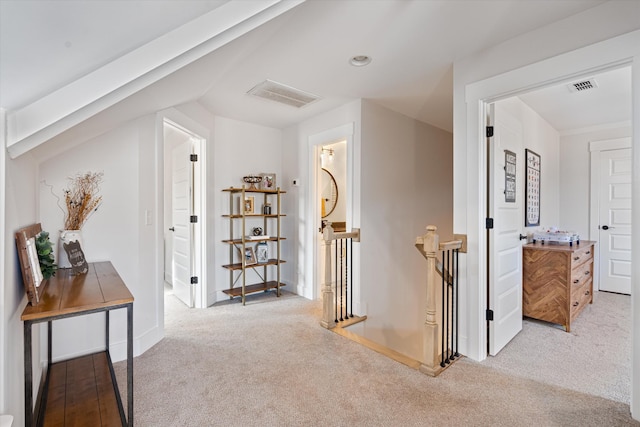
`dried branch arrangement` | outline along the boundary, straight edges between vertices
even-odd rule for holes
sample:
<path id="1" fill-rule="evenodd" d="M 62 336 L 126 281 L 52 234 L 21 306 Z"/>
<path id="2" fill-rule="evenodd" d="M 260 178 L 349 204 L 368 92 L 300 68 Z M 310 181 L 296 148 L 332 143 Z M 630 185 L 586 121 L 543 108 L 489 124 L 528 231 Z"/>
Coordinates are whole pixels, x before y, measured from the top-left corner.
<path id="1" fill-rule="evenodd" d="M 74 177 L 69 178 L 70 184 L 69 189 L 64 190 L 65 203 L 67 211 L 65 215 L 65 230 L 80 230 L 88 218 L 98 207 L 103 197 L 98 195 L 103 176 L 102 172 L 93 173 L 88 172 L 84 174 L 79 174 Z"/>

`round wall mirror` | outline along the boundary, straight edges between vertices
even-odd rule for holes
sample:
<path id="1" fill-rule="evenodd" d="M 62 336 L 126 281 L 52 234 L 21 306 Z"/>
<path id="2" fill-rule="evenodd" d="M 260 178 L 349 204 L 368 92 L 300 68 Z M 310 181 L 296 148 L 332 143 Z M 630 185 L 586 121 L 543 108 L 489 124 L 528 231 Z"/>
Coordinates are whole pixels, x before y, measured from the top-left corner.
<path id="1" fill-rule="evenodd" d="M 335 210 L 338 199 L 338 188 L 334 176 L 326 169 L 322 168 L 321 179 L 321 217 L 325 218 L 331 214 Z"/>

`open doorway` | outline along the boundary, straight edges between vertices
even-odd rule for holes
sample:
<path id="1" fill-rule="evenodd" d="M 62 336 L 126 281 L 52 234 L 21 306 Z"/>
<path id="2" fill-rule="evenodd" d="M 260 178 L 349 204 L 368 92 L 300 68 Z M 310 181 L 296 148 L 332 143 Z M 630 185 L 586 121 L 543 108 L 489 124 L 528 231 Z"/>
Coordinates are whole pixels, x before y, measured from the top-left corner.
<path id="1" fill-rule="evenodd" d="M 164 156 L 163 172 L 164 180 L 164 199 L 163 214 L 165 227 L 163 231 L 164 245 L 164 294 L 172 294 L 189 307 L 202 307 L 205 293 L 202 267 L 203 251 L 203 189 L 202 180 L 204 175 L 201 164 L 204 138 L 172 121 L 165 118 L 163 122 Z"/>
<path id="2" fill-rule="evenodd" d="M 308 185 L 307 190 L 309 195 L 308 202 L 307 219 L 311 227 L 307 227 L 306 236 L 307 242 L 312 242 L 313 250 L 306 253 L 305 258 L 305 264 L 312 273 L 310 286 L 302 292 L 309 298 L 321 299 L 321 292 L 324 279 L 323 257 L 322 220 L 330 220 L 337 223 L 348 231 L 359 224 L 354 224 L 354 198 L 360 187 L 354 186 L 354 170 L 359 164 L 354 153 L 358 152 L 354 136 L 354 123 L 349 123 L 309 136 L 308 144 Z M 361 313 L 359 301 L 360 292 L 359 285 L 359 252 L 356 248 L 354 252 L 354 276 L 353 285 L 354 311 Z M 335 183 L 335 197 L 331 194 L 331 175 Z M 328 191 L 323 197 L 322 182 Z M 323 204 L 326 218 L 322 218 Z M 323 171 L 325 165 L 329 174 Z M 334 212 L 329 213 L 332 207 Z"/>
<path id="3" fill-rule="evenodd" d="M 631 222 L 631 198 L 630 183 L 631 161 L 631 98 L 620 101 L 626 105 L 608 106 L 627 110 L 627 120 L 615 120 L 611 123 L 594 122 L 572 129 L 556 129 L 553 120 L 545 117 L 547 110 L 538 111 L 539 106 L 552 100 L 541 100 L 545 96 L 532 92 L 500 101 L 516 109 L 528 110 L 545 122 L 536 125 L 532 115 L 520 116 L 524 134 L 535 134 L 535 138 L 524 138 L 525 144 L 517 156 L 524 156 L 524 147 L 543 153 L 541 182 L 547 182 L 541 189 L 541 206 L 556 204 L 556 214 L 547 209 L 540 212 L 540 226 L 525 229 L 528 232 L 556 228 L 577 233 L 582 240 L 597 241 L 596 264 L 613 268 L 602 267 L 594 273 L 594 291 L 598 289 L 596 281 L 604 282 L 612 275 L 629 279 L 631 268 L 626 264 L 631 258 L 630 230 Z M 525 318 L 522 330 L 497 358 L 489 357 L 485 363 L 500 370 L 626 403 L 630 403 L 631 353 L 631 301 L 629 295 L 614 295 L 601 293 L 594 296 L 594 303 L 582 312 L 577 320 L 582 324 L 582 329 L 567 333 L 560 326 Z M 626 91 L 630 94 L 631 78 L 630 67 L 607 70 L 598 75 L 588 74 L 589 80 L 606 81 L 609 74 L 615 75 L 616 84 L 621 83 L 620 73 L 625 77 Z M 605 190 L 596 188 L 601 184 L 597 178 L 610 165 L 613 180 L 605 183 Z M 550 128 L 557 133 L 557 149 L 544 144 L 540 140 L 551 140 L 544 130 Z M 607 231 L 605 238 L 598 225 L 606 224 L 616 220 L 620 231 Z M 616 203 L 614 215 L 609 207 L 604 214 L 598 212 L 613 195 Z M 560 89 L 561 95 L 569 93 L 564 83 L 541 91 L 547 91 L 549 96 Z M 624 260 L 602 253 L 610 247 L 618 249 L 617 254 L 624 252 Z M 600 351 L 602 347 L 619 349 L 615 354 Z M 487 256 L 489 261 L 499 255 L 489 249 Z M 524 183 L 518 180 L 518 191 L 524 192 Z M 574 114 L 586 114 L 583 109 L 573 108 Z M 488 290 L 489 302 L 494 297 L 489 285 Z M 584 104 L 590 99 L 584 96 L 578 99 Z M 524 217 L 520 217 L 520 226 L 524 226 Z M 573 361 L 567 366 L 563 361 L 569 359 Z M 604 370 L 587 368 L 603 366 Z M 594 165 L 601 171 L 594 174 Z M 585 80 L 575 77 L 571 82 Z M 487 341 L 492 339 L 490 330 Z"/>
<path id="4" fill-rule="evenodd" d="M 326 224 L 330 223 L 335 232 L 345 232 L 347 228 L 347 203 L 349 196 L 347 189 L 347 140 L 342 140 L 332 143 L 316 146 L 318 162 L 317 176 L 315 193 L 318 209 L 315 214 L 318 233 L 318 242 L 316 249 L 317 283 L 324 283 L 324 278 L 325 246 L 326 244 L 322 237 L 322 232 Z M 319 299 L 321 295 L 321 286 L 317 286 L 315 297 Z"/>

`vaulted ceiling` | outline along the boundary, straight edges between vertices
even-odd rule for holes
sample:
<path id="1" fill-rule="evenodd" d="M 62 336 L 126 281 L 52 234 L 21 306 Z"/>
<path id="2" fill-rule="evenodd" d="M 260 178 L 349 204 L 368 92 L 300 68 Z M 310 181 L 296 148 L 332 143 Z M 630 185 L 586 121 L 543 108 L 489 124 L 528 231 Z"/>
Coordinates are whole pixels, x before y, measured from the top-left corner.
<path id="1" fill-rule="evenodd" d="M 599 0 L 376 0 L 306 0 L 261 0 L 227 1 L 223 0 L 89 1 L 67 0 L 0 0 L 0 106 L 8 111 L 10 131 L 17 129 L 9 145 L 42 132 L 40 140 L 77 135 L 76 128 L 101 132 L 106 127 L 170 106 L 196 101 L 214 114 L 282 129 L 357 98 L 367 98 L 401 113 L 446 130 L 452 131 L 453 61 L 604 3 Z M 630 78 L 621 72 L 610 78 L 599 76 L 600 86 L 589 95 L 558 102 L 558 96 L 571 95 L 568 90 L 528 95 L 522 98 L 559 129 L 597 124 L 593 120 L 621 121 L 630 119 Z M 301 109 L 249 96 L 246 92 L 266 78 L 318 95 L 321 99 Z M 57 96 L 78 97 L 78 82 L 91 82 L 84 91 L 86 98 L 40 129 L 32 124 L 43 116 L 44 105 L 55 110 Z M 357 68 L 348 63 L 353 55 L 369 55 L 371 64 Z M 146 69 L 142 65 L 146 58 L 164 58 Z M 105 87 L 91 96 L 97 83 L 104 82 Z M 200 39 L 180 37 L 185 34 L 197 34 Z M 118 80 L 118 74 L 138 73 Z M 551 107 L 561 105 L 564 116 Z"/>

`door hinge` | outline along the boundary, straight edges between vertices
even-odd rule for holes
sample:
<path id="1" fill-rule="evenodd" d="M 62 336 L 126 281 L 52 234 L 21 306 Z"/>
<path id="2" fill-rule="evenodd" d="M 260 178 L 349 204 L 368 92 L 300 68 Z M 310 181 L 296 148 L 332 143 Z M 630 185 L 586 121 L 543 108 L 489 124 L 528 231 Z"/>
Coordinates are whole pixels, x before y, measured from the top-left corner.
<path id="1" fill-rule="evenodd" d="M 485 228 L 488 229 L 493 229 L 494 227 L 494 222 L 493 218 L 486 218 L 485 221 Z"/>
<path id="2" fill-rule="evenodd" d="M 487 309 L 486 312 L 486 320 L 489 321 L 493 321 L 494 319 L 494 314 L 493 310 L 489 309 Z"/>
<path id="3" fill-rule="evenodd" d="M 198 216 L 192 215 L 194 216 L 190 216 L 190 223 L 197 223 L 198 221 Z"/>
<path id="4" fill-rule="evenodd" d="M 494 136 L 494 127 L 492 126 L 487 126 L 486 129 L 486 137 L 489 138 Z"/>
<path id="5" fill-rule="evenodd" d="M 196 154 L 190 154 L 190 161 L 193 162 L 197 162 L 198 160 L 198 155 Z"/>
<path id="6" fill-rule="evenodd" d="M 193 284 L 198 284 L 198 277 L 196 276 L 194 276 L 190 278 L 190 283 Z"/>

